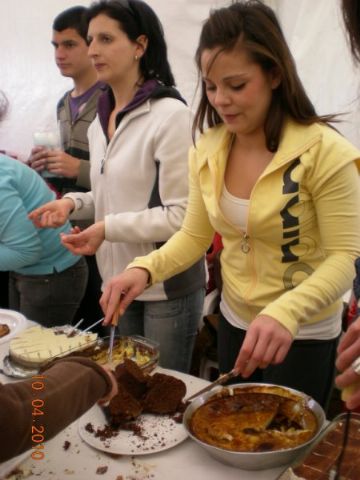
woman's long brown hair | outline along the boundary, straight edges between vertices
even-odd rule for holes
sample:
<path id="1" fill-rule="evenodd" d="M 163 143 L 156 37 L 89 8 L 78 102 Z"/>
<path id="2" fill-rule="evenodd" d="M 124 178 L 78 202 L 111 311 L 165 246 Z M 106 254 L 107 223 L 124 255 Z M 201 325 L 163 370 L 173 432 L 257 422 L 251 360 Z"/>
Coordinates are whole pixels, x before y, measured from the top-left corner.
<path id="1" fill-rule="evenodd" d="M 235 2 L 228 7 L 211 11 L 210 16 L 203 26 L 195 58 L 199 73 L 201 76 L 201 57 L 204 49 L 217 49 L 221 51 L 230 52 L 237 48 L 246 49 L 254 62 L 260 65 L 264 72 L 277 71 L 281 79 L 280 85 L 274 90 L 271 103 L 264 126 L 267 148 L 271 151 L 277 151 L 282 130 L 287 115 L 302 124 L 311 124 L 315 122 L 327 123 L 336 120 L 334 115 L 319 116 L 305 91 L 297 72 L 294 61 L 278 21 L 273 11 L 259 0 L 248 0 L 240 2 Z M 202 134 L 206 125 L 210 127 L 223 123 L 219 115 L 209 102 L 207 98 L 204 83 L 201 79 L 201 93 L 200 102 L 196 112 L 193 127 L 193 139 L 198 128 Z"/>

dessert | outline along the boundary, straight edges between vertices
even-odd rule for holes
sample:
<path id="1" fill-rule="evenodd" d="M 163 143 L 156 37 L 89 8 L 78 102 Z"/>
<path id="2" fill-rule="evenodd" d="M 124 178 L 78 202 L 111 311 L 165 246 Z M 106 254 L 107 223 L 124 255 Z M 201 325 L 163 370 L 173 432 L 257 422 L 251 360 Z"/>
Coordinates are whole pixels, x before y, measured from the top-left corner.
<path id="1" fill-rule="evenodd" d="M 90 333 L 83 334 L 80 332 L 74 335 L 68 336 L 66 327 L 56 328 L 47 328 L 39 326 L 35 326 L 24 331 L 10 341 L 9 352 L 10 359 L 17 364 L 30 368 L 38 368 L 49 362 L 52 358 L 66 355 L 71 352 L 83 349 L 95 342 L 98 334 Z M 68 328 L 73 332 L 73 327 Z"/>
<path id="2" fill-rule="evenodd" d="M 290 398 L 270 392 L 266 394 L 266 387 L 261 387 L 259 392 L 244 388 L 226 388 L 221 391 L 195 410 L 190 420 L 190 429 L 194 436 L 207 444 L 235 452 L 265 452 L 293 448 L 310 440 L 318 432 L 318 423 L 315 414 L 305 405 L 300 397 Z"/>
<path id="3" fill-rule="evenodd" d="M 116 338 L 113 345 L 112 364 L 115 365 L 122 364 L 126 358 L 132 360 L 142 367 L 143 371 L 151 372 L 155 367 L 159 357 L 159 351 L 157 345 L 149 340 L 139 336 L 129 337 L 125 336 Z M 97 343 L 77 352 L 68 354 L 71 355 L 80 355 L 90 358 L 97 363 L 101 365 L 106 364 L 108 360 L 109 344 L 108 339 L 101 338 Z"/>
<path id="4" fill-rule="evenodd" d="M 109 404 L 108 411 L 110 418 L 111 425 L 118 426 L 125 421 L 134 420 L 142 413 L 143 409 L 141 403 L 128 392 L 125 387 L 120 384 L 118 386 L 118 394 L 113 398 Z"/>
<path id="5" fill-rule="evenodd" d="M 137 400 L 141 400 L 147 390 L 147 386 L 148 378 L 147 376 L 138 365 L 137 363 L 126 358 L 123 363 L 118 365 L 115 370 L 115 375 L 119 384 L 130 394 Z"/>
<path id="6" fill-rule="evenodd" d="M 159 373 L 156 373 L 150 377 L 147 384 L 148 385 L 148 389 L 142 401 L 144 411 L 157 414 L 171 414 L 177 412 L 179 406 L 186 393 L 186 387 L 183 381 L 171 376 Z"/>
<path id="7" fill-rule="evenodd" d="M 139 365 L 145 365 L 151 361 L 155 357 L 155 352 L 150 347 L 143 345 L 130 337 L 121 337 L 115 339 L 112 356 L 112 361 L 115 365 L 123 362 L 126 358 L 134 360 Z M 99 364 L 105 364 L 108 360 L 108 344 L 103 346 L 97 346 L 91 354 L 91 358 Z"/>
<path id="8" fill-rule="evenodd" d="M 108 420 L 111 426 L 117 427 L 137 418 L 142 413 L 171 414 L 175 413 L 181 409 L 182 404 L 182 400 L 186 393 L 186 386 L 182 381 L 169 375 L 157 373 L 153 375 L 149 375 L 143 372 L 139 366 L 132 360 L 125 359 L 124 363 L 118 366 L 115 371 L 115 375 L 117 379 L 119 390 L 118 394 L 111 400 L 108 406 L 104 408 Z"/>
<path id="9" fill-rule="evenodd" d="M 10 332 L 10 329 L 8 325 L 6 324 L 0 324 L 0 338 L 5 336 L 6 335 Z"/>
<path id="10" fill-rule="evenodd" d="M 360 416 L 353 413 L 350 422 L 346 444 L 344 444 L 345 424 L 344 415 L 341 415 L 338 420 L 334 420 L 326 430 L 320 439 L 308 453 L 303 460 L 294 467 L 287 469 L 280 478 L 282 480 L 328 480 L 335 477 L 336 470 L 342 480 L 358 480 L 360 473 L 360 459 L 358 454 L 360 446 Z M 345 450 L 341 454 L 343 446 Z"/>

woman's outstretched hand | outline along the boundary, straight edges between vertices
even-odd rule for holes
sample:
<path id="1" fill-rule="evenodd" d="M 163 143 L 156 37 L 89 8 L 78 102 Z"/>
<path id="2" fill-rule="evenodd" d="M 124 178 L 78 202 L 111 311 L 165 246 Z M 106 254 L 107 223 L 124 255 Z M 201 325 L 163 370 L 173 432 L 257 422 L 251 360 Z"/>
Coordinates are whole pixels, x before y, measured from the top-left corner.
<path id="1" fill-rule="evenodd" d="M 107 325 L 110 324 L 113 314 L 117 308 L 120 316 L 124 313 L 129 304 L 144 291 L 149 281 L 149 273 L 147 270 L 140 268 L 130 268 L 110 280 L 106 286 L 100 300 L 100 304 L 104 313 L 104 320 L 103 325 Z"/>
<path id="2" fill-rule="evenodd" d="M 279 322 L 275 319 L 266 315 L 258 315 L 250 325 L 241 348 L 234 367 L 238 374 L 245 378 L 249 377 L 257 368 L 265 368 L 271 364 L 280 364 L 285 358 L 289 350 L 293 340 L 291 333 Z"/>
<path id="3" fill-rule="evenodd" d="M 37 228 L 56 228 L 61 226 L 65 224 L 69 217 L 70 213 L 73 209 L 75 205 L 73 200 L 69 198 L 63 198 L 63 199 L 51 201 L 34 210 L 28 214 L 28 217 L 33 223 Z"/>
<path id="4" fill-rule="evenodd" d="M 64 246 L 75 255 L 94 255 L 102 243 L 105 239 L 105 225 L 103 221 L 99 221 L 82 231 L 77 227 L 73 228 L 70 234 L 61 233 L 61 241 Z"/>

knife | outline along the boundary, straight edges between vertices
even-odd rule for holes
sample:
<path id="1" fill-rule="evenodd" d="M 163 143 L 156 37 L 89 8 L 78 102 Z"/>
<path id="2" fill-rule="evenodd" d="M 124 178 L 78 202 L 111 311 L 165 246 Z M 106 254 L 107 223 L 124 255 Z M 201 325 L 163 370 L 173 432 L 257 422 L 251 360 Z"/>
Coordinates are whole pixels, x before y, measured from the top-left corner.
<path id="1" fill-rule="evenodd" d="M 215 387 L 215 386 L 220 385 L 226 382 L 230 379 L 238 375 L 234 369 L 229 372 L 221 375 L 220 375 L 217 380 L 216 380 L 197 392 L 185 400 L 187 402 L 192 400 L 198 396 L 210 390 Z"/>
<path id="2" fill-rule="evenodd" d="M 119 315 L 119 310 L 117 307 L 112 317 L 110 335 L 109 349 L 108 358 L 108 363 L 111 364 L 112 360 L 113 347 L 114 343 L 115 334 L 115 330 L 118 323 Z"/>

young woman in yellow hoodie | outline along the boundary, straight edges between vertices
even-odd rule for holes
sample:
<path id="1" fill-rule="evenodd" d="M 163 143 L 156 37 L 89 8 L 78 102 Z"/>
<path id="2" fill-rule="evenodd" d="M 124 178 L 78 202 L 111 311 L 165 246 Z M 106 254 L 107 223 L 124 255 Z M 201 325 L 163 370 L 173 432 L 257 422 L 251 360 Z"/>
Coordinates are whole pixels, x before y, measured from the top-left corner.
<path id="1" fill-rule="evenodd" d="M 202 92 L 194 127 L 203 134 L 190 152 L 190 191 L 187 212 L 181 229 L 160 249 L 131 263 L 126 271 L 114 277 L 106 286 L 101 302 L 108 324 L 119 300 L 122 311 L 147 286 L 181 272 L 200 258 L 209 247 L 215 230 L 221 234 L 224 246 L 221 259 L 223 285 L 218 342 L 219 367 L 222 373 L 234 367 L 245 380 L 283 384 L 304 391 L 325 406 L 333 383 L 336 347 L 341 330 L 342 294 L 350 287 L 354 272 L 353 264 L 360 251 L 360 211 L 357 163 L 360 152 L 326 123 L 334 118 L 317 114 L 298 77 L 293 59 L 273 11 L 258 0 L 250 0 L 212 11 L 202 30 L 196 58 L 201 77 Z M 205 123 L 210 128 L 204 132 Z"/>

